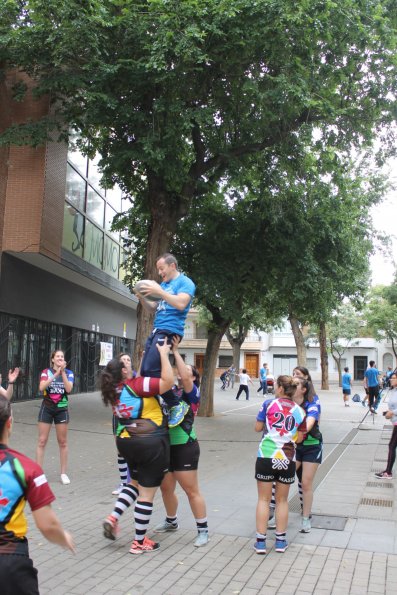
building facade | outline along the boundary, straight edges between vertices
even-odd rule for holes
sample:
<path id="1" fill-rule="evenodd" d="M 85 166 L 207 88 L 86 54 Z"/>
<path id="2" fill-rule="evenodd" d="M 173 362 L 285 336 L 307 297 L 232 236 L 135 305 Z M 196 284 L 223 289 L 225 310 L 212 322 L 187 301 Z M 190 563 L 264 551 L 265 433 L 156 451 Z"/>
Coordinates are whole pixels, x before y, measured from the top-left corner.
<path id="1" fill-rule="evenodd" d="M 5 387 L 8 368 L 21 366 L 21 376 L 14 390 L 16 399 L 32 398 L 37 395 L 40 371 L 49 365 L 50 352 L 58 348 L 64 351 L 68 366 L 75 374 L 75 392 L 96 391 L 101 349 L 106 345 L 108 353 L 132 352 L 136 333 L 136 299 L 122 282 L 124 274 L 122 266 L 124 255 L 122 234 L 111 231 L 111 224 L 115 215 L 123 209 L 123 197 L 118 187 L 106 191 L 100 184 L 100 176 L 95 159 L 91 160 L 57 142 L 49 142 L 44 146 L 35 148 L 27 146 L 0 147 L 0 369 Z M 46 99 L 34 100 L 29 92 L 24 102 L 12 100 L 12 87 L 21 79 L 19 74 L 11 73 L 0 85 L 0 129 L 45 115 L 50 108 Z"/>

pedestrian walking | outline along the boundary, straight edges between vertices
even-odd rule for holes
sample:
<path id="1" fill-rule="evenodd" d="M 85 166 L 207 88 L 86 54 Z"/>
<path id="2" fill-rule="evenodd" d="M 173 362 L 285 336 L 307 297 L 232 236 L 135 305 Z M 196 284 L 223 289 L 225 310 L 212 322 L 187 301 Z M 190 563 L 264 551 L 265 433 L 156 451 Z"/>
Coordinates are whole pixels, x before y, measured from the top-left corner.
<path id="1" fill-rule="evenodd" d="M 261 391 L 262 390 L 263 395 L 267 394 L 267 378 L 268 368 L 266 363 L 265 362 L 260 370 L 260 385 L 258 391 L 257 389 L 257 393 Z"/>
<path id="2" fill-rule="evenodd" d="M 345 407 L 349 407 L 349 397 L 351 393 L 352 380 L 352 376 L 349 372 L 349 368 L 345 366 L 344 370 L 344 374 L 342 376 L 342 390 Z"/>
<path id="3" fill-rule="evenodd" d="M 249 388 L 248 383 L 250 382 L 253 386 L 253 383 L 250 377 L 247 373 L 247 370 L 244 368 L 238 375 L 240 384 L 238 392 L 235 400 L 239 400 L 239 398 L 242 392 L 245 392 L 246 398 L 246 400 L 249 400 Z"/>
<path id="4" fill-rule="evenodd" d="M 36 460 L 39 465 L 43 467 L 44 453 L 53 422 L 56 430 L 56 435 L 59 448 L 61 473 L 60 478 L 62 484 L 66 485 L 70 484 L 70 480 L 67 474 L 68 452 L 68 426 L 69 422 L 68 397 L 73 388 L 74 379 L 74 375 L 71 370 L 67 369 L 63 350 L 56 350 L 51 353 L 50 362 L 50 367 L 42 371 L 40 379 L 39 389 L 43 396 L 43 399 L 39 413 L 38 420 L 38 440 L 36 452 Z"/>
<path id="5" fill-rule="evenodd" d="M 375 361 L 371 360 L 367 369 L 365 373 L 365 377 L 367 381 L 368 391 L 369 408 L 371 413 L 376 414 L 376 404 L 379 394 L 379 378 L 381 374 L 375 365 Z"/>

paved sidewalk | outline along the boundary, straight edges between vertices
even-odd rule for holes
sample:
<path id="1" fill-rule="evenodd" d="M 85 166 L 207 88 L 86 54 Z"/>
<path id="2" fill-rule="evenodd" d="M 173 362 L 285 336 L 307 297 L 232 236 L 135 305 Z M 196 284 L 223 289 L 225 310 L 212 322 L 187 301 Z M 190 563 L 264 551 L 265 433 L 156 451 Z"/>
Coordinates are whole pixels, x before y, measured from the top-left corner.
<path id="1" fill-rule="evenodd" d="M 102 537 L 102 519 L 111 511 L 114 499 L 111 492 L 117 483 L 117 460 L 111 429 L 111 413 L 102 405 L 98 394 L 71 396 L 71 418 L 69 435 L 71 484 L 63 487 L 59 482 L 58 450 L 53 430 L 47 448 L 44 468 L 57 498 L 54 506 L 64 525 L 73 533 L 77 546 L 76 557 L 48 544 L 37 531 L 30 518 L 30 548 L 32 557 L 38 570 L 41 595 L 73 595 L 90 593 L 171 595 L 205 593 L 286 595 L 321 594 L 395 594 L 397 590 L 397 511 L 395 495 L 395 481 L 377 480 L 373 473 L 384 469 L 391 426 L 381 415 L 368 417 L 360 403 L 344 409 L 339 389 L 321 393 L 325 460 L 319 469 L 313 507 L 313 528 L 310 534 L 299 534 L 300 517 L 295 485 L 291 490 L 291 508 L 288 532 L 289 549 L 283 554 L 274 553 L 272 531 L 268 532 L 268 555 L 259 557 L 254 551 L 256 491 L 254 467 L 259 436 L 253 432 L 254 420 L 263 398 L 252 389 L 250 401 L 235 402 L 233 390 L 220 391 L 217 384 L 215 392 L 215 418 L 197 418 L 197 430 L 201 444 L 200 485 L 207 503 L 211 539 L 208 546 L 197 549 L 192 546 L 195 535 L 194 522 L 185 495 L 180 493 L 180 531 L 156 536 L 161 543 L 160 551 L 135 557 L 128 553 L 133 534 L 133 518 L 130 511 L 122 517 L 120 538 L 112 543 Z M 33 457 L 36 443 L 39 401 L 14 404 L 14 427 L 11 446 Z M 160 497 L 156 497 L 151 527 L 163 518 L 164 511 Z"/>

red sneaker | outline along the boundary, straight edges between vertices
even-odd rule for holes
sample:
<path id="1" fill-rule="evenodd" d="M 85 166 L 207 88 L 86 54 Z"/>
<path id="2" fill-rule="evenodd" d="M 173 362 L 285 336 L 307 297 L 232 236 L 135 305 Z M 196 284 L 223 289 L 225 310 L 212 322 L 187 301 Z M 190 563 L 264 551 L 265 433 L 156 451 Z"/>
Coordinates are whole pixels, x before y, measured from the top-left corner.
<path id="1" fill-rule="evenodd" d="M 134 554 L 141 554 L 145 552 L 148 552 L 153 551 L 159 549 L 160 545 L 160 544 L 151 540 L 146 536 L 145 537 L 142 544 L 136 540 L 134 540 L 129 551 L 129 553 Z"/>
<path id="2" fill-rule="evenodd" d="M 103 523 L 104 536 L 109 539 L 111 540 L 115 540 L 118 533 L 119 532 L 118 521 L 113 515 L 109 515 L 105 520 Z"/>

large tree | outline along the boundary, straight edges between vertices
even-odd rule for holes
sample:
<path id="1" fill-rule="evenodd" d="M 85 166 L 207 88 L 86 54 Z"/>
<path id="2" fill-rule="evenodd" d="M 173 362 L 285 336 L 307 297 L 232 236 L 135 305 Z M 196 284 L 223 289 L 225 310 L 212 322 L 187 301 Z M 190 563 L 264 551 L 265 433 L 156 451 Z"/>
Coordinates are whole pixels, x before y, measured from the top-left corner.
<path id="1" fill-rule="evenodd" d="M 397 358 L 397 282 L 396 278 L 391 286 L 378 286 L 373 288 L 369 295 L 368 301 L 366 305 L 365 314 L 368 326 L 375 339 L 379 341 L 385 340 L 391 343 L 392 349 L 395 357 Z"/>
<path id="2" fill-rule="evenodd" d="M 250 155 L 276 156 L 287 151 L 293 159 L 295 137 L 303 131 L 310 140 L 312 127 L 319 129 L 323 146 L 345 149 L 370 143 L 379 130 L 386 130 L 392 115 L 397 83 L 395 55 L 397 5 L 394 0 L 375 1 L 347 0 L 338 3 L 331 0 L 200 0 L 91 0 L 83 3 L 79 0 L 5 0 L 0 7 L 0 65 L 4 76 L 13 68 L 22 70 L 35 80 L 37 95 L 47 94 L 53 107 L 48 117 L 39 122 L 10 127 L 2 136 L 2 143 L 43 143 L 55 128 L 66 138 L 70 126 L 82 132 L 81 148 L 90 153 L 97 151 L 103 156 L 100 163 L 107 185 L 116 182 L 133 197 L 134 205 L 147 213 L 149 223 L 143 276 L 155 277 L 155 257 L 169 247 L 180 220 L 189 212 L 194 196 L 205 194 L 235 166 L 246 167 Z M 147 324 L 139 313 L 138 346 L 147 332 Z M 22 99 L 25 88 L 23 79 L 14 85 L 15 100 Z"/>

